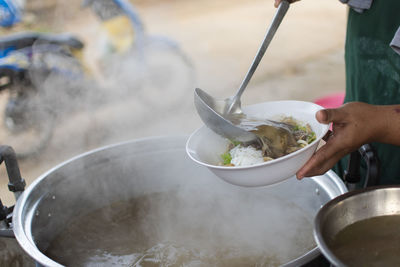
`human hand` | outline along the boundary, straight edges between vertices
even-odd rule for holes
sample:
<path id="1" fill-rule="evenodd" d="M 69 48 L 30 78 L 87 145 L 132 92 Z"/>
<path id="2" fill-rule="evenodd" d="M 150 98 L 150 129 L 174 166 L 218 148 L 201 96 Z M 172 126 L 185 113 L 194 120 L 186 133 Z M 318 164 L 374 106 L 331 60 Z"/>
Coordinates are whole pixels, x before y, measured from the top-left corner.
<path id="1" fill-rule="evenodd" d="M 280 6 L 279 5 L 282 0 L 275 0 L 274 6 L 276 7 Z M 290 3 L 294 3 L 292 2 L 301 1 L 299 0 L 286 0 Z"/>
<path id="2" fill-rule="evenodd" d="M 298 179 L 323 174 L 330 169 L 344 156 L 354 151 L 364 144 L 375 141 L 379 141 L 384 139 L 387 124 L 386 119 L 389 116 L 381 116 L 386 113 L 386 108 L 359 102 L 348 103 L 337 109 L 329 109 L 321 110 L 316 113 L 316 118 L 319 122 L 327 124 L 333 122 L 332 130 L 324 138 L 326 144 L 320 148 L 300 170 L 296 174 Z"/>

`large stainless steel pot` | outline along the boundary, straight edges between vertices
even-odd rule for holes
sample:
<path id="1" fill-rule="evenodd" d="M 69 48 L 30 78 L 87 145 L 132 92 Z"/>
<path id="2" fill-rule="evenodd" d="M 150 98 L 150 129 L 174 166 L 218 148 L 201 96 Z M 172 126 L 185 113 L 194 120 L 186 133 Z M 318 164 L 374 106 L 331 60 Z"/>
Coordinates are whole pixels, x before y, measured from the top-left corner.
<path id="1" fill-rule="evenodd" d="M 334 239 L 337 234 L 347 226 L 359 221 L 385 215 L 400 215 L 400 186 L 377 186 L 349 192 L 335 198 L 322 207 L 315 218 L 314 225 L 314 236 L 317 243 L 324 256 L 335 266 L 347 266 L 347 264 L 339 259 L 331 249 L 328 244 Z M 366 252 L 361 248 L 353 247 L 352 249 L 356 255 L 362 255 Z M 372 231 L 379 231 L 379 229 L 369 229 Z"/>
<path id="2" fill-rule="evenodd" d="M 48 257 L 44 253 L 52 240 L 64 229 L 66 225 L 77 217 L 115 202 L 156 192 L 166 192 L 172 190 L 197 192 L 193 195 L 201 196 L 197 207 L 212 206 L 227 201 L 241 207 L 242 214 L 236 214 L 241 218 L 248 216 L 249 225 L 243 225 L 241 229 L 251 228 L 254 221 L 261 220 L 259 224 L 266 230 L 257 232 L 259 236 L 270 235 L 266 237 L 277 244 L 281 241 L 287 242 L 290 246 L 294 244 L 304 251 L 297 255 L 286 255 L 286 261 L 282 262 L 283 266 L 299 266 L 312 260 L 320 254 L 315 244 L 307 245 L 299 243 L 298 236 L 312 237 L 312 221 L 316 213 L 326 202 L 347 191 L 346 187 L 336 175 L 330 171 L 324 175 L 298 181 L 294 177 L 274 186 L 254 188 L 244 188 L 225 183 L 215 176 L 207 169 L 199 166 L 186 157 L 185 144 L 187 137 L 163 137 L 138 140 L 105 147 L 75 157 L 52 169 L 35 180 L 20 196 L 15 206 L 13 216 L 13 231 L 19 244 L 36 262 L 45 266 L 62 266 Z M 289 211 L 288 207 L 306 217 L 310 225 L 305 233 L 295 233 L 291 235 L 285 225 L 290 224 L 302 229 L 303 225 L 298 225 L 294 222 L 281 221 L 279 217 Z M 246 210 L 254 210 L 256 206 L 265 215 L 253 217 L 252 213 L 247 214 Z M 188 202 L 197 202 L 188 194 Z M 279 199 L 279 202 L 269 203 L 270 199 Z M 245 204 L 238 200 L 246 199 Z M 278 210 L 271 214 L 267 213 L 273 210 Z M 222 195 L 228 198 L 219 199 Z M 203 216 L 200 221 L 208 218 Z"/>

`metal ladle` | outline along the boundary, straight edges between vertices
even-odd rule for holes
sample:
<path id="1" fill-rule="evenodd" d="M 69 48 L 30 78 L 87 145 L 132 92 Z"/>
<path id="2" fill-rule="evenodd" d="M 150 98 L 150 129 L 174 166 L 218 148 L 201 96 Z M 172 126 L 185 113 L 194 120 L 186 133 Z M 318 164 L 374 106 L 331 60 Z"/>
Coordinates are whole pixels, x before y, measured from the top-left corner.
<path id="1" fill-rule="evenodd" d="M 199 88 L 195 88 L 194 98 L 194 102 L 198 113 L 205 125 L 218 134 L 229 139 L 249 144 L 255 142 L 261 144 L 259 137 L 256 134 L 245 129 L 236 123 L 237 119 L 246 116 L 241 109 L 241 105 L 240 98 L 248 84 L 264 54 L 286 13 L 289 7 L 289 1 L 283 0 L 280 4 L 271 24 L 257 53 L 244 79 L 237 92 L 234 96 L 221 100 L 217 100 Z M 293 138 L 291 131 L 288 129 L 286 124 L 269 120 L 262 120 L 259 125 L 266 124 L 281 128 L 289 135 Z M 254 125 L 254 120 L 252 124 Z"/>

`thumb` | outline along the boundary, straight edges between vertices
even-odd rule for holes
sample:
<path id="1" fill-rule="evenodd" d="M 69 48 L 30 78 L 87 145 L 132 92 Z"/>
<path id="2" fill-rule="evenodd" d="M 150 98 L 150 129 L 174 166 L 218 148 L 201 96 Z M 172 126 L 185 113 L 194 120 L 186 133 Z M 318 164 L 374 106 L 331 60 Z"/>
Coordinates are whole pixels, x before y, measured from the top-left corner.
<path id="1" fill-rule="evenodd" d="M 316 114 L 316 119 L 320 122 L 326 124 L 333 122 L 339 122 L 344 120 L 346 116 L 345 117 L 345 112 L 344 112 L 339 108 L 337 109 L 327 109 L 319 110 Z"/>

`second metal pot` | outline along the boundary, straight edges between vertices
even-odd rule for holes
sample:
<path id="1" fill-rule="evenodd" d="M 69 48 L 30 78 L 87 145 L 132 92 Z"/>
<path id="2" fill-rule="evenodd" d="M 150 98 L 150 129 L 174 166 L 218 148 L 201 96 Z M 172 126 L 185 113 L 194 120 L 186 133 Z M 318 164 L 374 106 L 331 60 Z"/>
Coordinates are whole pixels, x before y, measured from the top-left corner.
<path id="1" fill-rule="evenodd" d="M 314 225 L 314 236 L 319 248 L 325 257 L 335 266 L 348 266 L 348 262 L 343 262 L 333 250 L 330 245 L 341 230 L 350 225 L 359 221 L 374 218 L 381 216 L 394 215 L 400 215 L 400 186 L 378 186 L 350 192 L 337 197 L 329 202 L 320 209 L 315 218 Z M 355 257 L 366 252 L 361 252 L 361 248 L 356 247 L 352 247 Z M 381 229 L 369 229 L 365 234 L 367 235 L 375 231 L 379 231 Z"/>

